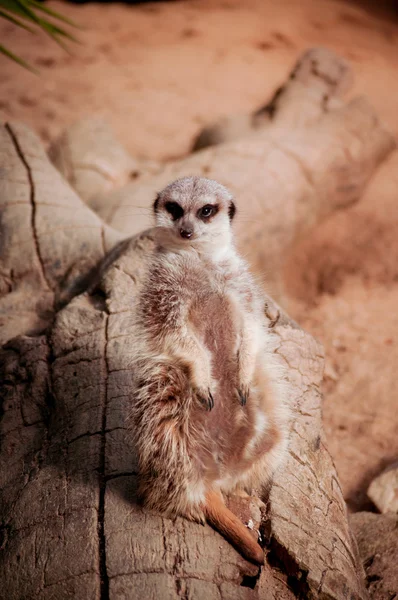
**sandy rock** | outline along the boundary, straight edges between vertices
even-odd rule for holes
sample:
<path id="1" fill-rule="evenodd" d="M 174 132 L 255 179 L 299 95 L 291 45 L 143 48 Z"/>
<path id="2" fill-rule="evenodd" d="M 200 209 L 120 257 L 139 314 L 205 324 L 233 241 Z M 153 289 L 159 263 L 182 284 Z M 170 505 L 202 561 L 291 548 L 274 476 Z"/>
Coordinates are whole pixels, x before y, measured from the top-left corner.
<path id="1" fill-rule="evenodd" d="M 372 600 L 394 600 L 398 595 L 398 517 L 394 515 L 381 515 L 365 512 L 350 515 L 350 523 L 358 544 L 360 556 L 366 572 L 366 582 L 369 594 Z"/>
<path id="2" fill-rule="evenodd" d="M 382 514 L 390 512 L 398 513 L 398 461 L 388 467 L 386 470 L 373 480 L 368 489 L 367 493 L 369 497 Z"/>

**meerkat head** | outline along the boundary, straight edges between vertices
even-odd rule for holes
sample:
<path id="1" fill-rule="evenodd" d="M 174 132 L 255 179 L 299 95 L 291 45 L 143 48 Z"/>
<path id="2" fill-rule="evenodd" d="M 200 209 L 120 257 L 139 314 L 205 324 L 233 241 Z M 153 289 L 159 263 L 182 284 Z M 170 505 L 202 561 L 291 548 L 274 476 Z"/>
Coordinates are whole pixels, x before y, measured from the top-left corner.
<path id="1" fill-rule="evenodd" d="M 198 177 L 187 177 L 176 180 L 158 194 L 153 206 L 155 215 L 156 225 L 165 233 L 162 237 L 163 243 L 186 248 L 192 247 L 200 251 L 215 253 L 217 249 L 227 248 L 231 243 L 231 222 L 235 214 L 236 210 L 231 193 L 223 186 L 217 182 L 209 179 Z"/>

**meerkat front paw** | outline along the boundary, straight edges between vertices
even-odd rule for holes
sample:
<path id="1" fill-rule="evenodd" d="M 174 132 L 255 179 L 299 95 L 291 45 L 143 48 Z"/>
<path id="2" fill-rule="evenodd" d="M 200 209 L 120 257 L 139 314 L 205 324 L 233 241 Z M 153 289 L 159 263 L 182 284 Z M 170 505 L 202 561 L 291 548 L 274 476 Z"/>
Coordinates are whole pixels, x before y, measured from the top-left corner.
<path id="1" fill-rule="evenodd" d="M 255 361 L 248 354 L 244 354 L 241 350 L 238 354 L 238 359 L 237 388 L 237 394 L 241 405 L 245 406 L 249 398 L 251 385 L 254 377 Z"/>
<path id="2" fill-rule="evenodd" d="M 240 403 L 243 406 L 245 406 L 249 397 L 250 393 L 250 386 L 241 384 L 237 389 L 237 392 Z"/>
<path id="3" fill-rule="evenodd" d="M 210 389 L 208 388 L 194 388 L 194 393 L 196 397 L 206 410 L 210 411 L 213 409 L 214 405 L 214 398 Z"/>

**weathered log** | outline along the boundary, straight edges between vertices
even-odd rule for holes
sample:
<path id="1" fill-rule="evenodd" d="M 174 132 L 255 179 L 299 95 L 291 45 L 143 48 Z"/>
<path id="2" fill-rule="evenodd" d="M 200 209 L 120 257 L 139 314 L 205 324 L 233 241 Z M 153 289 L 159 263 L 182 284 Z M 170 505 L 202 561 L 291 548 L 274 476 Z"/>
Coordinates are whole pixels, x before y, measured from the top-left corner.
<path id="1" fill-rule="evenodd" d="M 316 342 L 280 313 L 269 299 L 265 308 L 273 332 L 281 338 L 278 351 L 289 366 L 291 399 L 295 412 L 289 461 L 277 477 L 269 498 L 269 509 L 261 528 L 268 548 L 268 561 L 260 576 L 215 531 L 179 519 L 175 522 L 144 511 L 134 503 L 136 464 L 126 425 L 132 373 L 129 368 L 129 323 L 133 313 L 137 287 L 152 245 L 150 234 L 124 242 L 87 209 L 46 162 L 35 138 L 24 128 L 12 125 L 5 133 L 16 153 L 12 171 L 4 172 L 11 184 L 3 198 L 20 211 L 15 218 L 2 221 L 2 234 L 10 243 L 2 249 L 14 284 L 27 307 L 36 294 L 48 293 L 47 313 L 56 315 L 53 326 L 41 318 L 34 302 L 29 314 L 35 327 L 15 319 L 12 310 L 16 290 L 6 290 L 2 298 L 4 316 L 12 319 L 3 323 L 3 339 L 7 340 L 12 332 L 31 333 L 5 343 L 2 353 L 1 487 L 2 541 L 1 577 L 5 598 L 65 598 L 148 597 L 281 598 L 302 595 L 324 598 L 366 597 L 347 523 L 344 502 L 321 432 L 319 387 L 322 375 L 322 350 Z M 50 226 L 62 219 L 59 206 L 77 228 L 60 249 L 57 245 L 62 227 Z M 29 240 L 31 264 L 15 244 Z M 15 202 L 16 180 L 24 194 Z M 44 202 L 51 190 L 53 202 Z M 106 254 L 99 268 L 94 264 Z M 91 291 L 77 293 L 90 286 Z"/>
<path id="2" fill-rule="evenodd" d="M 244 137 L 256 132 L 264 132 L 270 127 L 280 126 L 286 129 L 302 125 L 306 126 L 309 119 L 313 122 L 329 109 L 343 104 L 338 99 L 345 94 L 351 86 L 353 78 L 349 65 L 342 59 L 326 48 L 316 48 L 306 51 L 293 68 L 286 83 L 277 90 L 269 101 L 249 114 L 229 115 L 202 130 L 195 140 L 192 148 L 194 152 L 210 146 L 228 142 Z"/>
<path id="3" fill-rule="evenodd" d="M 95 198 L 100 194 L 121 186 L 145 173 L 155 172 L 160 169 L 160 165 L 153 161 L 138 160 L 130 156 L 115 137 L 110 126 L 98 114 L 91 117 L 86 117 L 76 122 L 61 134 L 61 136 L 50 145 L 49 152 L 50 159 L 86 203 L 95 202 Z"/>
<path id="4" fill-rule="evenodd" d="M 49 162 L 48 158 L 37 136 L 21 124 L 13 123 L 0 127 L 0 344 L 21 333 L 33 334 L 43 330 L 53 318 L 54 310 L 85 285 L 85 277 L 112 246 L 124 237 L 103 223 L 80 199 Z"/>
<path id="5" fill-rule="evenodd" d="M 271 116 L 265 125 L 254 134 L 241 140 L 211 147 L 166 165 L 158 174 L 145 174 L 114 190 L 90 196 L 90 204 L 109 225 L 130 235 L 137 233 L 151 225 L 151 204 L 157 192 L 173 179 L 192 174 L 203 175 L 220 181 L 234 193 L 238 210 L 236 225 L 239 250 L 249 261 L 253 270 L 265 281 L 268 291 L 282 303 L 284 299 L 282 278 L 283 264 L 292 245 L 332 212 L 350 205 L 358 200 L 367 182 L 377 167 L 396 145 L 393 138 L 380 124 L 373 110 L 364 99 L 358 98 L 344 104 L 339 97 L 350 85 L 351 75 L 348 66 L 331 52 L 316 48 L 304 54 L 294 72 L 294 76 L 277 93 L 268 112 Z M 65 170 L 63 174 L 73 182 L 73 176 Z"/>
<path id="6" fill-rule="evenodd" d="M 284 315 L 269 299 L 264 307 L 272 330 L 279 339 L 278 352 L 288 366 L 294 416 L 289 461 L 277 475 L 268 500 L 268 510 L 261 527 L 267 549 L 267 563 L 261 572 L 245 561 L 216 531 L 179 518 L 174 521 L 145 511 L 135 504 L 137 466 L 126 420 L 129 410 L 132 375 L 129 365 L 129 350 L 134 342 L 129 333 L 137 286 L 145 270 L 146 261 L 153 247 L 150 232 L 116 246 L 98 272 L 98 282 L 58 312 L 53 326 L 46 335 L 14 338 L 4 346 L 1 357 L 3 402 L 1 463 L 2 545 L 1 576 L 3 596 L 11 600 L 22 598 L 160 598 L 257 598 L 278 599 L 300 597 L 331 599 L 366 598 L 360 567 L 348 527 L 345 505 L 332 461 L 326 449 L 321 426 L 321 398 L 319 388 L 322 379 L 323 357 L 321 346 Z"/>

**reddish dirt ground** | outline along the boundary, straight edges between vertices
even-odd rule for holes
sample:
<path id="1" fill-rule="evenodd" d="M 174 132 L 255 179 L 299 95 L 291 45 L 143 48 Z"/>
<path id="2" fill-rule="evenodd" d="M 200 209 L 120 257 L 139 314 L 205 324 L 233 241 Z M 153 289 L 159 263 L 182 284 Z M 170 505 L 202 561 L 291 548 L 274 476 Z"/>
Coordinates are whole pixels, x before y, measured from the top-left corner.
<path id="1" fill-rule="evenodd" d="M 0 117 L 22 120 L 34 128 L 46 143 L 78 117 L 99 112 L 111 123 L 118 137 L 134 156 L 163 160 L 186 154 L 196 133 L 205 124 L 225 114 L 248 111 L 263 103 L 283 80 L 300 53 L 309 46 L 326 45 L 348 59 L 353 67 L 356 79 L 354 93 L 367 95 L 392 133 L 398 134 L 398 16 L 381 2 L 371 11 L 366 4 L 337 0 L 288 0 L 278 3 L 268 0 L 194 0 L 133 6 L 114 4 L 69 5 L 55 1 L 49 4 L 85 27 L 78 35 L 85 43 L 73 46 L 69 55 L 44 36 L 33 37 L 25 32 L 16 32 L 12 24 L 0 22 L 0 40 L 41 70 L 40 78 L 0 57 Z M 350 509 L 367 507 L 366 490 L 369 480 L 398 455 L 398 387 L 395 370 L 398 360 L 398 152 L 377 173 L 362 200 L 355 206 L 332 217 L 295 248 L 286 270 L 291 315 L 324 343 L 327 352 L 324 413 L 326 431 Z"/>

